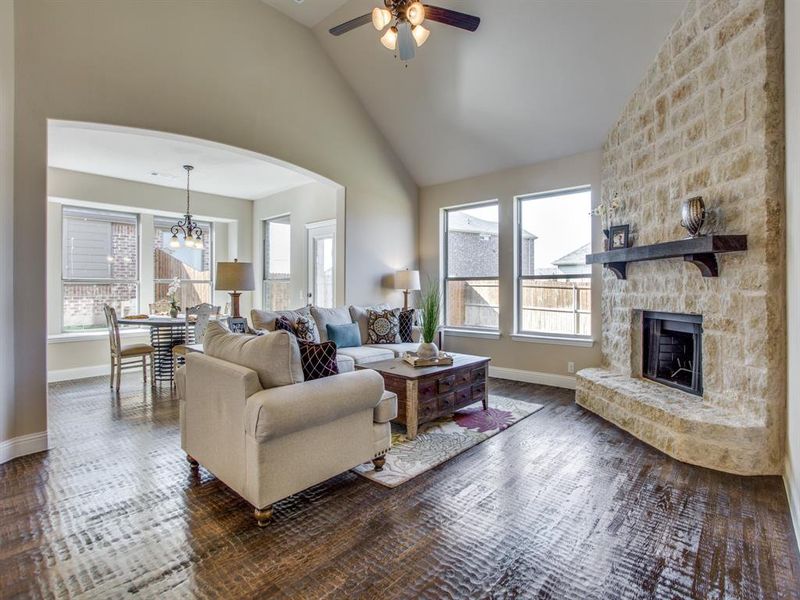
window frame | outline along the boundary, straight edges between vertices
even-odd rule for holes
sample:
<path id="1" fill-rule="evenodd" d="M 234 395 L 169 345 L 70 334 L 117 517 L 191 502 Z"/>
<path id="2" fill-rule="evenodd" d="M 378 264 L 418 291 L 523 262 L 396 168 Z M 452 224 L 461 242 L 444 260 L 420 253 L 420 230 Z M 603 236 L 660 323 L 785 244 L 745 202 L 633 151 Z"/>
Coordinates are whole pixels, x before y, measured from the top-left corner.
<path id="1" fill-rule="evenodd" d="M 214 283 L 215 267 L 216 263 L 215 259 L 216 247 L 214 236 L 215 230 L 214 221 L 197 219 L 194 222 L 200 226 L 208 225 L 209 229 L 208 239 L 206 240 L 204 234 L 204 244 L 208 244 L 209 256 L 209 268 L 210 276 L 209 280 L 180 279 L 181 284 L 185 283 L 194 284 L 192 283 L 210 284 L 210 304 L 215 305 L 214 296 L 215 292 Z M 174 221 L 174 217 L 156 213 L 153 216 L 153 236 L 151 245 L 149 252 L 154 262 L 154 256 L 155 242 L 157 235 L 158 224 L 159 220 Z M 156 289 L 159 284 L 170 284 L 174 278 L 160 279 L 155 277 L 155 262 L 153 265 L 153 303 L 159 302 L 156 296 Z M 181 306 L 182 311 L 188 308 Z"/>
<path id="2" fill-rule="evenodd" d="M 272 281 L 285 282 L 291 283 L 291 213 L 285 213 L 262 219 L 262 242 L 261 246 L 262 270 L 262 276 L 261 280 L 262 290 L 261 306 L 263 311 L 270 311 L 274 310 L 267 303 L 268 294 L 267 293 L 267 284 Z M 290 227 L 290 239 L 289 243 L 290 257 L 290 271 L 288 279 L 274 279 L 269 277 L 269 263 L 267 255 L 268 253 L 269 235 L 268 234 L 270 222 L 283 220 L 287 220 Z"/>
<path id="3" fill-rule="evenodd" d="M 135 312 L 139 312 L 141 308 L 141 283 L 142 225 L 139 213 L 126 211 L 92 207 L 83 205 L 60 203 L 60 234 L 61 242 L 60 289 L 59 330 L 61 335 L 73 335 L 88 332 L 103 331 L 105 325 L 80 329 L 65 329 L 65 322 L 64 303 L 66 295 L 65 285 L 98 285 L 133 284 L 135 291 Z M 136 250 L 135 279 L 122 279 L 111 277 L 96 278 L 86 277 L 64 277 L 65 263 L 63 254 L 65 219 L 70 209 L 107 216 L 121 215 L 127 218 L 133 218 L 135 222 L 136 240 Z M 107 221 L 111 224 L 115 221 Z"/>
<path id="4" fill-rule="evenodd" d="M 593 273 L 583 274 L 523 275 L 522 262 L 523 258 L 522 245 L 522 212 L 523 202 L 528 201 L 588 192 L 592 194 L 592 186 L 588 184 L 566 188 L 526 194 L 515 196 L 514 209 L 514 329 L 513 338 L 545 341 L 550 340 L 554 342 L 563 341 L 567 342 L 574 341 L 580 344 L 590 344 L 594 341 L 591 332 L 594 323 L 594 317 L 591 297 L 593 288 Z M 571 279 L 588 279 L 589 279 L 590 306 L 588 311 L 581 311 L 577 310 L 574 291 L 572 315 L 576 322 L 580 314 L 588 314 L 590 318 L 590 333 L 587 335 L 575 333 L 562 333 L 522 329 L 522 318 L 524 281 L 536 280 Z M 566 313 L 570 311 L 554 309 L 554 312 Z M 590 247 L 592 242 L 592 234 L 590 229 Z M 589 210 L 591 209 L 591 198 Z"/>
<path id="5" fill-rule="evenodd" d="M 448 237 L 448 213 L 455 211 L 460 211 L 491 206 L 496 206 L 498 211 L 498 249 L 500 244 L 500 199 L 493 199 L 450 206 L 441 209 L 440 245 L 441 249 L 440 254 L 442 261 L 440 267 L 440 289 L 442 294 L 441 315 L 442 328 L 456 334 L 460 332 L 465 333 L 474 332 L 478 334 L 487 334 L 493 336 L 500 333 L 500 304 L 499 299 L 502 293 L 500 282 L 500 257 L 498 251 L 498 276 L 493 278 L 481 277 L 448 277 L 449 258 Z M 498 292 L 498 304 L 496 308 L 498 315 L 498 327 L 488 327 L 475 325 L 467 326 L 448 325 L 447 304 L 447 286 L 449 281 L 496 281 Z"/>

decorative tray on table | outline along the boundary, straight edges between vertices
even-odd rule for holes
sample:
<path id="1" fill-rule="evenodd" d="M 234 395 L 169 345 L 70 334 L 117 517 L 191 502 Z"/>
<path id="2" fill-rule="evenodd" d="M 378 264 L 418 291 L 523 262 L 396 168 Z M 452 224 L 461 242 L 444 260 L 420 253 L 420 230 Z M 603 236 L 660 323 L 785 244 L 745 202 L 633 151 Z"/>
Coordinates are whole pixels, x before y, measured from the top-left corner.
<path id="1" fill-rule="evenodd" d="M 444 352 L 439 352 L 439 355 L 435 358 L 420 358 L 416 352 L 406 352 L 403 358 L 407 363 L 414 367 L 446 366 L 450 366 L 453 365 L 453 356 Z"/>

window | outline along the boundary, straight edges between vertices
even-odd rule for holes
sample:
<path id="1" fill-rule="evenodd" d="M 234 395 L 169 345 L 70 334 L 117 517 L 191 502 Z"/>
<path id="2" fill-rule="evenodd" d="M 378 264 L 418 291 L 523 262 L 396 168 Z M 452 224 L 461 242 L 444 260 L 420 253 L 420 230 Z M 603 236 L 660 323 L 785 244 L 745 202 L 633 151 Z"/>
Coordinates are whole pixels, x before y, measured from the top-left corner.
<path id="1" fill-rule="evenodd" d="M 518 281 L 517 286 L 517 328 L 520 333 L 532 333 L 571 337 L 591 335 L 591 267 L 585 264 L 585 255 L 591 252 L 591 191 L 588 187 L 571 190 L 525 196 L 518 199 L 517 258 Z"/>
<path id="2" fill-rule="evenodd" d="M 66 332 L 106 327 L 103 306 L 107 303 L 113 306 L 120 315 L 138 312 L 138 245 L 138 216 L 131 214 L 63 206 L 62 211 L 62 330 Z"/>
<path id="3" fill-rule="evenodd" d="M 173 218 L 155 217 L 154 222 L 154 233 L 153 246 L 155 303 L 157 312 L 165 312 L 168 308 L 169 300 L 167 292 L 170 285 L 176 277 L 180 282 L 180 293 L 176 299 L 182 309 L 202 303 L 213 303 L 212 269 L 213 253 L 212 227 L 211 223 L 197 222 L 202 231 L 203 249 L 185 247 L 171 248 L 169 244 L 172 236 L 170 229 L 176 222 Z"/>
<path id="4" fill-rule="evenodd" d="M 263 244 L 263 309 L 272 311 L 289 309 L 290 304 L 291 256 L 291 236 L 290 215 L 286 215 L 264 221 Z"/>
<path id="5" fill-rule="evenodd" d="M 495 330 L 499 328 L 499 279 L 498 234 L 499 211 L 497 201 L 480 205 L 448 209 L 444 213 L 444 273 L 445 323 L 447 327 L 474 329 L 490 329 Z"/>

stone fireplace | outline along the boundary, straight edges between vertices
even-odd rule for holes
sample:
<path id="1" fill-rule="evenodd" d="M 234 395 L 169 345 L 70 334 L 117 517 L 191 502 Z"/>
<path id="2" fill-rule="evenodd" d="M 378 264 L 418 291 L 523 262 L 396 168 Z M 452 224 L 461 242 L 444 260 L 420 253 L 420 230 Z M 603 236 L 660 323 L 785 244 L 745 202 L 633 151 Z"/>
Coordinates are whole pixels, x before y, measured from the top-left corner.
<path id="1" fill-rule="evenodd" d="M 702 316 L 648 311 L 643 313 L 642 349 L 642 375 L 646 378 L 702 397 Z"/>
<path id="2" fill-rule="evenodd" d="M 785 425 L 784 222 L 782 3 L 777 0 L 743 0 L 739 2 L 690 1 L 604 144 L 601 198 L 607 203 L 617 194 L 623 207 L 612 216 L 612 224 L 629 224 L 636 247 L 679 240 L 688 235 L 680 226 L 680 202 L 698 194 L 717 215 L 711 233 L 747 235 L 747 251 L 718 255 L 719 275 L 704 277 L 695 266 L 677 258 L 628 263 L 626 279 L 619 279 L 609 270 L 604 270 L 601 309 L 603 366 L 581 371 L 577 378 L 576 402 L 679 460 L 738 474 L 779 474 L 782 470 Z"/>

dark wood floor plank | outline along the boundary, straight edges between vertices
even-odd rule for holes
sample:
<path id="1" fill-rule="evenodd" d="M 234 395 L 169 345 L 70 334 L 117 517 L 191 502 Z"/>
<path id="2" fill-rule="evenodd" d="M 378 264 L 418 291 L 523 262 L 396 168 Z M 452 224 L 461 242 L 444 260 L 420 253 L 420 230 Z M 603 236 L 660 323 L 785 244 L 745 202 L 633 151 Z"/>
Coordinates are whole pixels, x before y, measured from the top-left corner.
<path id="1" fill-rule="evenodd" d="M 18 459 L 0 467 L 0 597 L 44 597 L 347 598 L 788 598 L 800 598 L 800 564 L 780 478 L 741 478 L 676 462 L 575 405 L 572 392 L 517 382 L 491 381 L 493 393 L 545 405 L 543 409 L 497 436 L 391 491 L 348 472 L 277 504 L 274 521 L 267 529 L 256 528 L 246 503 L 203 469 L 193 476 L 179 447 L 178 404 L 166 387 L 154 393 L 130 376 L 117 399 L 103 378 L 53 384 L 50 390 L 51 451 Z"/>

